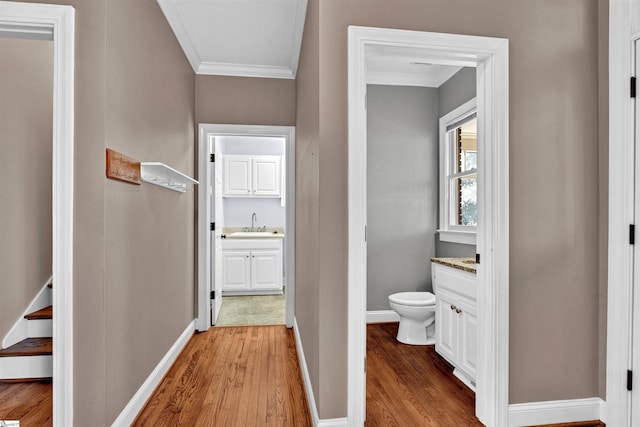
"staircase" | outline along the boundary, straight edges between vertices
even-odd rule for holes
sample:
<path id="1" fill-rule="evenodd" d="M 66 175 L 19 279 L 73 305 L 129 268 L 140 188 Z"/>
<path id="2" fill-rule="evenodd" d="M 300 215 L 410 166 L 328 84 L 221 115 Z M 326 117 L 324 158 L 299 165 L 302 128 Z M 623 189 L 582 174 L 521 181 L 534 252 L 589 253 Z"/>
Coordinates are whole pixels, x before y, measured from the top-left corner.
<path id="1" fill-rule="evenodd" d="M 53 364 L 52 359 L 52 323 L 53 311 L 51 303 L 52 284 L 48 284 L 40 301 L 41 307 L 43 298 L 50 305 L 29 313 L 24 316 L 25 321 L 21 321 L 16 327 L 22 331 L 21 335 L 26 337 L 18 342 L 0 350 L 0 382 L 20 382 L 47 381 L 52 379 Z"/>

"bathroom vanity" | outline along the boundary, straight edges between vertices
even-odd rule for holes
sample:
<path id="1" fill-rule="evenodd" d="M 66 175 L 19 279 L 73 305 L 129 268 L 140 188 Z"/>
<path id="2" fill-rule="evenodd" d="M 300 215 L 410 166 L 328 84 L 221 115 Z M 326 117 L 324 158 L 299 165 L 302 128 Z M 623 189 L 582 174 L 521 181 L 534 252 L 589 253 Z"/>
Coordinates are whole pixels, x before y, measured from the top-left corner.
<path id="1" fill-rule="evenodd" d="M 437 352 L 455 367 L 453 374 L 475 391 L 475 385 L 477 358 L 477 316 L 476 299 L 477 291 L 475 269 L 475 264 L 471 259 L 449 258 L 432 258 L 432 280 L 434 292 L 436 296 L 436 341 L 435 348 Z"/>
<path id="2" fill-rule="evenodd" d="M 255 233 L 238 232 L 238 236 L 222 239 L 222 287 L 223 295 L 252 295 L 283 294 L 283 273 L 282 250 L 283 234 Z"/>

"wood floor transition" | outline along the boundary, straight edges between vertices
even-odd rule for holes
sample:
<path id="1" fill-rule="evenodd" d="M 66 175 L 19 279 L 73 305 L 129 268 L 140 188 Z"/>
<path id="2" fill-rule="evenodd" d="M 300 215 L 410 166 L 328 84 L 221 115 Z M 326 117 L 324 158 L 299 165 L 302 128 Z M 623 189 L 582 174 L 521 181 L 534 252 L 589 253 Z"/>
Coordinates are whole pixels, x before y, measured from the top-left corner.
<path id="1" fill-rule="evenodd" d="M 306 427 L 312 425 L 299 366 L 293 331 L 281 326 L 218 327 L 193 336 L 134 422 L 133 426 L 277 426 Z M 397 323 L 367 325 L 367 427 L 446 426 L 481 426 L 473 414 L 475 395 L 453 375 L 451 366 L 430 347 L 402 345 L 396 341 Z M 46 383 L 0 384 L 0 419 L 21 420 L 21 427 L 47 427 L 52 425 L 52 384 Z M 603 422 L 589 422 L 557 424 L 552 427 L 604 427 Z"/>

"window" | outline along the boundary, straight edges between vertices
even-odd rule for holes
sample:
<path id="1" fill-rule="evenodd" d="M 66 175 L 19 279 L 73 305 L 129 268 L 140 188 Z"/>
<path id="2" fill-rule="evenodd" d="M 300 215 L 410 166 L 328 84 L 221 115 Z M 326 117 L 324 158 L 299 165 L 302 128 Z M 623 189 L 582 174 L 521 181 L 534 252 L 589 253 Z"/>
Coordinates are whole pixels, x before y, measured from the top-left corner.
<path id="1" fill-rule="evenodd" d="M 477 222 L 477 128 L 476 103 L 473 99 L 440 119 L 440 227 L 439 232 L 441 241 L 445 241 L 470 244 L 475 244 L 475 237 Z"/>

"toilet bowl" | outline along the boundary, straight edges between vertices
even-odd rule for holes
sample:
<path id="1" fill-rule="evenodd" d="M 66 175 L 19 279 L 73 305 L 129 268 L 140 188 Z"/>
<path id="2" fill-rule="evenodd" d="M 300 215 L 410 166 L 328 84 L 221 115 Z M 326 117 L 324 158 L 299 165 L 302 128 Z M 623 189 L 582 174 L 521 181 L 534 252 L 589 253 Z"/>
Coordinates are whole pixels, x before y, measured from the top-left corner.
<path id="1" fill-rule="evenodd" d="M 416 345 L 429 345 L 435 343 L 435 320 L 436 298 L 434 294 L 430 292 L 401 292 L 389 296 L 389 302 L 391 307 L 400 317 L 400 322 L 397 336 L 397 340 L 405 344 Z"/>

